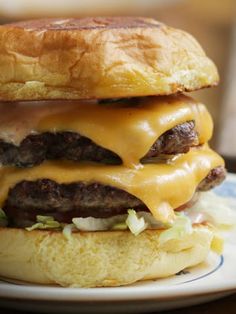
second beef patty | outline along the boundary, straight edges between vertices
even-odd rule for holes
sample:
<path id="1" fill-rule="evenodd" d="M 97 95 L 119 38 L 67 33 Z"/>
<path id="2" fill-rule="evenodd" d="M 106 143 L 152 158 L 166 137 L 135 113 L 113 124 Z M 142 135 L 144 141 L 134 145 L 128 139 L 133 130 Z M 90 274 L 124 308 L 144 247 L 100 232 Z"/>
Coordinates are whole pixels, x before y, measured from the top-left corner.
<path id="1" fill-rule="evenodd" d="M 11 226 L 23 227 L 31 225 L 36 221 L 36 215 L 48 215 L 53 216 L 56 220 L 61 222 L 70 223 L 73 217 L 87 217 L 91 216 L 97 218 L 104 218 L 127 213 L 127 209 L 132 208 L 138 211 L 148 211 L 147 207 L 139 199 L 125 191 L 109 186 L 98 183 L 86 184 L 82 182 L 77 182 L 69 184 L 59 184 L 54 181 L 45 179 L 34 181 L 22 181 L 10 190 L 7 201 L 5 203 L 4 210 L 10 220 Z M 226 173 L 224 167 L 220 166 L 210 171 L 206 178 L 199 184 L 197 191 L 206 191 L 221 183 L 224 179 Z"/>

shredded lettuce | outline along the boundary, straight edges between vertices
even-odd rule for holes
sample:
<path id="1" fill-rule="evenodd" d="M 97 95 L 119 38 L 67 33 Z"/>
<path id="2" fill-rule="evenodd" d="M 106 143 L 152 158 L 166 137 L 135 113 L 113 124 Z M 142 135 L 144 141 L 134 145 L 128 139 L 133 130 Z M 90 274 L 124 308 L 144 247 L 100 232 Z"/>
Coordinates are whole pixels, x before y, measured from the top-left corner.
<path id="1" fill-rule="evenodd" d="M 92 217 L 82 218 L 73 218 L 71 224 L 63 224 L 58 222 L 51 216 L 44 216 L 38 215 L 37 218 L 36 223 L 26 229 L 30 231 L 37 229 L 56 229 L 63 230 L 63 233 L 67 239 L 71 239 L 71 235 L 74 230 L 87 231 L 123 230 L 129 229 L 134 235 L 138 235 L 147 228 L 152 229 L 162 229 L 159 240 L 161 244 L 171 239 L 177 239 L 192 233 L 192 223 L 199 223 L 206 221 L 216 227 L 223 226 L 229 226 L 236 225 L 236 213 L 231 209 L 232 205 L 229 199 L 225 199 L 216 195 L 212 192 L 207 193 L 203 193 L 195 205 L 181 213 L 176 213 L 176 220 L 171 224 L 165 225 L 154 218 L 151 213 L 143 212 L 137 212 L 132 209 L 128 210 L 127 214 L 114 216 L 109 218 L 96 218 Z M 0 209 L 0 226 L 7 226 L 7 218 L 3 210 Z M 221 246 L 220 242 L 216 241 L 219 251 Z"/>
<path id="2" fill-rule="evenodd" d="M 75 229 L 76 231 L 76 226 L 73 224 L 68 224 L 64 226 L 63 230 L 63 234 L 67 240 L 71 240 L 72 238 L 72 233 Z"/>
<path id="3" fill-rule="evenodd" d="M 57 221 L 55 221 L 53 217 L 49 216 L 36 216 L 37 222 L 30 227 L 27 227 L 26 230 L 28 231 L 32 231 L 38 229 L 44 229 L 42 230 L 49 229 L 59 229 L 61 228 L 61 224 Z"/>
<path id="4" fill-rule="evenodd" d="M 148 226 L 148 225 L 145 221 L 143 217 L 138 217 L 138 216 L 135 210 L 129 209 L 128 212 L 128 216 L 125 222 L 132 233 L 136 236 L 146 229 Z"/>
<path id="5" fill-rule="evenodd" d="M 201 193 L 199 200 L 190 209 L 186 211 L 186 214 L 190 216 L 194 213 L 204 214 L 205 220 L 211 223 L 216 227 L 227 226 L 231 226 L 236 225 L 236 211 L 232 210 L 234 204 L 235 207 L 235 200 L 233 205 L 230 199 L 221 197 L 217 195 L 213 192 L 209 192 L 207 193 Z"/>
<path id="6" fill-rule="evenodd" d="M 176 219 L 173 224 L 170 228 L 164 231 L 160 234 L 159 241 L 160 244 L 163 244 L 168 241 L 174 239 L 180 239 L 184 236 L 188 234 L 191 234 L 193 230 L 191 221 L 185 214 L 181 213 L 176 213 Z"/>
<path id="7" fill-rule="evenodd" d="M 46 223 L 50 221 L 54 221 L 54 217 L 50 216 L 46 216 L 38 215 L 36 216 L 37 222 L 44 223 Z"/>
<path id="8" fill-rule="evenodd" d="M 8 224 L 8 220 L 6 215 L 4 211 L 0 208 L 0 227 L 6 227 Z"/>
<path id="9" fill-rule="evenodd" d="M 128 214 L 123 214 L 125 215 L 119 215 L 108 218 L 96 218 L 92 217 L 82 218 L 73 218 L 72 221 L 78 230 L 87 231 L 94 231 L 117 230 L 126 230 L 128 227 L 126 221 Z M 155 229 L 161 229 L 167 227 L 160 222 L 159 222 L 153 217 L 151 213 L 142 211 L 137 213 L 137 217 L 138 219 L 143 218 L 146 224 L 145 223 L 146 228 Z M 134 210 L 133 211 L 136 213 Z"/>
<path id="10" fill-rule="evenodd" d="M 111 230 L 115 225 L 120 223 L 124 223 L 126 218 L 126 215 L 118 215 L 113 217 L 107 218 L 96 218 L 92 217 L 82 218 L 73 218 L 72 221 L 78 230 L 85 231 L 98 231 Z"/>
<path id="11" fill-rule="evenodd" d="M 160 227 L 160 226 L 150 214 L 141 212 L 137 214 L 135 210 L 129 209 L 128 214 L 124 215 L 118 215 L 113 217 L 107 218 L 96 218 L 92 217 L 82 218 L 73 218 L 72 221 L 74 225 L 78 230 L 85 231 L 94 231 L 115 230 L 124 230 L 129 229 L 133 234 L 137 235 L 148 227 L 152 228 Z M 146 218 L 147 220 L 149 222 L 146 222 Z"/>
<path id="12" fill-rule="evenodd" d="M 115 224 L 112 228 L 112 230 L 127 230 L 128 228 L 127 224 L 124 222 L 123 223 L 119 223 Z"/>
<path id="13" fill-rule="evenodd" d="M 224 238 L 223 240 L 222 236 L 215 232 L 213 232 L 213 238 L 211 243 L 211 247 L 212 251 L 216 252 L 218 254 L 222 254 L 224 246 Z"/>
<path id="14" fill-rule="evenodd" d="M 31 227 L 27 227 L 26 230 L 28 231 L 32 231 L 36 229 L 46 229 L 45 225 L 42 223 L 37 223 L 33 224 Z"/>
<path id="15" fill-rule="evenodd" d="M 144 212 L 142 211 L 137 213 L 138 217 L 143 217 L 146 223 L 148 228 L 151 229 L 164 229 L 169 227 L 171 225 L 164 224 L 161 222 L 155 219 L 153 215 L 149 212 Z"/>

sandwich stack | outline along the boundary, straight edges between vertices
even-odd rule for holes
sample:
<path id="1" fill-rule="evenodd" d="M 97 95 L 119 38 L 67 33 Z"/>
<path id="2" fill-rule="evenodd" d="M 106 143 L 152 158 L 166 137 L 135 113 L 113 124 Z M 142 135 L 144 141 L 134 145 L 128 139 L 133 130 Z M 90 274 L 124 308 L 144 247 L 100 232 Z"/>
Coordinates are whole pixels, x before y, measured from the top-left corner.
<path id="1" fill-rule="evenodd" d="M 0 205 L 2 209 L 0 219 L 0 275 L 8 278 L 43 284 L 58 284 L 64 286 L 82 286 L 86 287 L 126 285 L 140 280 L 153 279 L 169 276 L 205 260 L 213 244 L 218 251 L 221 245 L 214 236 L 214 229 L 203 215 L 194 218 L 190 210 L 206 192 L 222 182 L 225 177 L 224 163 L 221 157 L 209 147 L 213 126 L 211 117 L 205 106 L 182 93 L 216 85 L 219 81 L 216 67 L 191 35 L 148 18 L 113 18 L 55 19 L 28 21 L 0 26 L 0 145 Z"/>

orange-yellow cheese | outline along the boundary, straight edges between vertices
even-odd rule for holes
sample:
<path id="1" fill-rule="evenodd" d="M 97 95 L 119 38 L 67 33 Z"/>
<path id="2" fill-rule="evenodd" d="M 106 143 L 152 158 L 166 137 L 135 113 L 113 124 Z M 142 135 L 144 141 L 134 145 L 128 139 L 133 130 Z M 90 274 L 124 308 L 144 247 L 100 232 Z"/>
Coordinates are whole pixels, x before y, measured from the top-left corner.
<path id="1" fill-rule="evenodd" d="M 49 132 L 70 131 L 77 132 L 89 138 L 97 144 L 114 152 L 121 157 L 125 166 L 131 167 L 138 165 L 140 159 L 145 156 L 155 141 L 166 131 L 181 123 L 191 120 L 195 120 L 196 130 L 198 131 L 200 144 L 207 142 L 210 138 L 212 134 L 212 120 L 205 106 L 184 95 L 160 97 L 145 97 L 112 104 L 99 104 L 95 101 L 75 101 L 33 102 L 24 102 L 13 104 L 0 103 L 0 138 L 4 140 L 18 145 L 27 135 L 40 132 Z"/>
<path id="2" fill-rule="evenodd" d="M 87 183 L 97 182 L 119 188 L 126 191 L 140 199 L 149 209 L 156 218 L 164 222 L 170 221 L 174 216 L 173 208 L 177 208 L 191 199 L 198 185 L 207 175 L 211 169 L 224 164 L 223 159 L 206 145 L 200 148 L 196 148 L 185 154 L 180 155 L 170 162 L 166 164 L 147 164 L 138 169 L 121 166 L 76 163 L 67 161 L 48 161 L 38 166 L 31 168 L 23 169 L 11 167 L 4 167 L 0 168 L 0 206 L 2 206 L 7 197 L 9 189 L 22 180 L 35 180 L 45 178 L 51 179 L 59 183 L 69 183 L 79 181 Z"/>

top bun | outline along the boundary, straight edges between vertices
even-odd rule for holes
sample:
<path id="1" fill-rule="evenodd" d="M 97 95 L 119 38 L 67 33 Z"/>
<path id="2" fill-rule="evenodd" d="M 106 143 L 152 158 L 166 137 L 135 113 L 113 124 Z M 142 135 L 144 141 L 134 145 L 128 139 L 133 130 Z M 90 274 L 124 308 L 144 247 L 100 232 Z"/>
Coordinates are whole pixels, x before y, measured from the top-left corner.
<path id="1" fill-rule="evenodd" d="M 114 17 L 110 18 L 58 19 L 39 20 L 22 22 L 0 26 L 0 100 L 68 99 L 113 98 L 155 95 L 168 95 L 178 92 L 191 91 L 217 84 L 218 78 L 217 69 L 211 60 L 207 58 L 203 50 L 193 37 L 187 33 L 167 26 L 149 18 Z"/>

